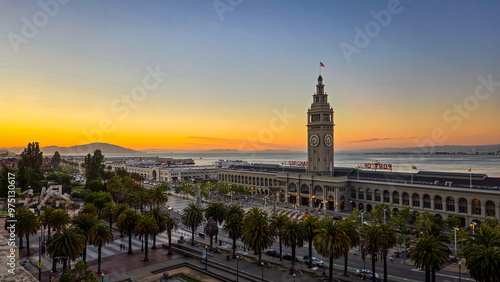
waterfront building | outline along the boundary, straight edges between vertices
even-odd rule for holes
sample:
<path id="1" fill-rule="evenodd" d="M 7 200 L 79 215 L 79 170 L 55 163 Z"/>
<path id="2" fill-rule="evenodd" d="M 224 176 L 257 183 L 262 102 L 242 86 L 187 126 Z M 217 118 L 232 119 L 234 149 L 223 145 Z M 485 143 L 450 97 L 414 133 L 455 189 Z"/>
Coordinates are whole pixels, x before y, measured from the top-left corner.
<path id="1" fill-rule="evenodd" d="M 439 217 L 458 216 L 464 226 L 476 219 L 483 220 L 488 217 L 500 218 L 500 178 L 488 176 L 484 174 L 417 171 L 413 173 L 399 173 L 382 170 L 388 167 L 377 163 L 371 165 L 380 168 L 376 171 L 334 167 L 333 128 L 333 110 L 328 101 L 328 97 L 324 89 L 323 78 L 319 76 L 311 106 L 307 112 L 308 148 L 308 167 L 286 167 L 278 165 L 261 164 L 249 165 L 236 164 L 219 170 L 218 180 L 253 188 L 260 195 L 268 195 L 280 202 L 291 205 L 307 206 L 312 209 L 326 209 L 334 211 L 347 211 L 355 208 L 369 212 L 377 205 L 386 204 L 396 211 L 406 205 L 415 213 L 429 212 Z"/>

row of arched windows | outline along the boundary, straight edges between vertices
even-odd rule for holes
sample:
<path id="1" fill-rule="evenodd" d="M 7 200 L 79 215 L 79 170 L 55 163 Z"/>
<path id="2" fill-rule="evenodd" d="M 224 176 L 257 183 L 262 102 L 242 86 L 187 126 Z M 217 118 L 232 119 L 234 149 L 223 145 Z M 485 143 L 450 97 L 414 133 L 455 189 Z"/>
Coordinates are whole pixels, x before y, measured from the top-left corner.
<path id="1" fill-rule="evenodd" d="M 431 196 L 427 194 L 421 196 L 417 193 L 412 193 L 411 198 L 409 193 L 405 192 L 401 194 L 397 191 L 392 191 L 392 203 L 391 200 L 391 193 L 387 190 L 383 190 L 381 199 L 381 192 L 378 188 L 373 191 L 369 188 L 365 189 L 351 187 L 351 199 L 363 200 L 370 201 L 381 202 L 390 204 L 405 205 L 410 205 L 411 200 L 411 207 L 417 207 L 425 209 L 431 209 L 462 213 L 468 213 L 469 201 L 462 197 L 457 200 L 451 196 L 446 197 L 444 201 L 442 197 L 438 195 L 434 196 L 434 208 L 432 205 Z M 470 200 L 471 208 L 471 213 L 477 215 L 482 215 L 482 205 L 481 201 L 477 199 Z M 495 210 L 496 206 L 493 200 L 486 200 L 484 207 L 486 216 L 495 216 Z M 456 203 L 458 203 L 458 209 L 456 212 Z"/>
<path id="2" fill-rule="evenodd" d="M 219 174 L 219 181 L 223 181 L 235 184 L 247 185 L 258 186 L 262 186 L 266 187 L 277 186 L 277 180 L 272 178 L 267 178 L 261 177 L 236 175 L 228 174 Z"/>

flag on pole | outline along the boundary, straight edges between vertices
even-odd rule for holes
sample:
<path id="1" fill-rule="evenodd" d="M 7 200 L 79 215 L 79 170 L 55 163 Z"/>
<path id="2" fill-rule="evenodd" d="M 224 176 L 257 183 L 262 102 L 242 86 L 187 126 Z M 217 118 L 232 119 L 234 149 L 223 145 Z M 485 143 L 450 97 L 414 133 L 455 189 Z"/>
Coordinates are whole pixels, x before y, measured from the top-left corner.
<path id="1" fill-rule="evenodd" d="M 417 167 L 413 165 L 412 164 L 412 169 L 417 169 Z"/>
<path id="2" fill-rule="evenodd" d="M 325 67 L 325 66 L 321 61 L 320 63 L 320 67 Z"/>

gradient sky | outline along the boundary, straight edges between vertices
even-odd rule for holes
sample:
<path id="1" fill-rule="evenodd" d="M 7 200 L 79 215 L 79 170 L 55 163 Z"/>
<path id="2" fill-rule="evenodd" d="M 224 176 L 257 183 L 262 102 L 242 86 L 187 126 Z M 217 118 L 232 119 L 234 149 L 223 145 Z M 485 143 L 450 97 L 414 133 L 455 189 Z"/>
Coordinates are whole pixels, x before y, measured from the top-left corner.
<path id="1" fill-rule="evenodd" d="M 68 146 L 100 141 L 137 149 L 165 148 L 172 149 L 283 149 L 306 150 L 306 112 L 311 103 L 317 79 L 319 60 L 326 65 L 322 72 L 330 102 L 335 111 L 335 146 L 337 150 L 385 147 L 412 147 L 422 145 L 473 145 L 500 144 L 500 1 L 401 1 L 385 26 L 374 24 L 373 12 L 386 11 L 393 1 L 200 1 L 70 1 L 66 4 L 48 5 L 52 15 L 44 17 L 43 8 L 35 1 L 2 1 L 0 5 L 0 147 L 25 146 L 28 142 L 37 141 L 43 146 L 55 145 Z M 141 87 L 148 68 L 167 73 L 142 99 L 125 104 L 134 89 Z M 356 27 L 364 31 L 367 26 L 374 28 L 366 46 L 355 45 Z M 341 48 L 341 44 L 361 47 L 347 59 Z M 231 10 L 218 13 L 213 3 L 222 3 Z M 486 88 L 477 77 L 489 78 L 495 82 Z M 467 107 L 460 114 L 456 107 L 465 103 Z M 58 3 L 53 0 L 41 0 L 42 3 Z M 474 92 L 480 86 L 480 99 Z M 280 119 L 284 110 L 289 118 Z M 32 24 L 37 28 L 35 32 L 27 26 Z M 439 131 L 439 138 L 431 137 Z"/>

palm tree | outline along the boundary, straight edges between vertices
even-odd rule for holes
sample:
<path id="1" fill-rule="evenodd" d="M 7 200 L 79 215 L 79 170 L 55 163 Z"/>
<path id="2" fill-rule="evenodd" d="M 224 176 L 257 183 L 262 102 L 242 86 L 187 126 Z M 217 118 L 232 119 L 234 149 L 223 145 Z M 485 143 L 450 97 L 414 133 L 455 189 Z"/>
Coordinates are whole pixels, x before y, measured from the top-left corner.
<path id="1" fill-rule="evenodd" d="M 145 257 L 143 261 L 145 262 L 149 261 L 148 252 L 148 236 L 153 236 L 157 234 L 158 234 L 159 227 L 156 223 L 155 219 L 150 215 L 145 215 L 140 218 L 137 223 L 134 229 L 134 232 L 141 240 L 144 236 L 145 248 Z"/>
<path id="2" fill-rule="evenodd" d="M 155 207 L 161 206 L 164 204 L 168 202 L 168 196 L 166 190 L 168 186 L 164 185 L 160 185 L 156 187 L 148 190 L 150 202 L 154 208 Z"/>
<path id="3" fill-rule="evenodd" d="M 44 227 L 48 229 L 48 237 L 50 237 L 50 233 L 51 229 L 50 225 L 48 224 L 49 220 L 48 218 L 49 218 L 51 214 L 55 209 L 54 207 L 48 207 L 42 212 L 41 217 L 41 221 L 44 226 Z"/>
<path id="4" fill-rule="evenodd" d="M 344 250 L 344 256 L 345 260 L 344 263 L 344 276 L 348 276 L 347 272 L 348 260 L 348 255 L 351 248 L 358 246 L 359 242 L 359 231 L 358 233 L 356 222 L 350 219 L 345 219 L 340 222 L 340 224 L 346 234 L 349 238 L 350 239 L 350 243 L 348 247 Z"/>
<path id="5" fill-rule="evenodd" d="M 83 251 L 85 247 L 85 237 L 77 232 L 76 228 L 62 228 L 57 231 L 54 235 L 47 239 L 47 252 L 53 260 L 52 272 L 56 272 L 56 260 L 63 258 L 67 258 L 64 261 L 64 269 L 66 268 L 66 264 L 68 260 L 70 261 L 74 260 L 80 256 Z"/>
<path id="6" fill-rule="evenodd" d="M 129 204 L 134 207 L 139 209 L 142 215 L 144 211 L 144 207 L 150 205 L 151 201 L 147 189 L 141 186 L 142 187 L 130 193 L 128 200 Z"/>
<path id="7" fill-rule="evenodd" d="M 409 248 L 409 257 L 414 264 L 418 267 L 425 269 L 425 281 L 427 282 L 431 281 L 431 271 L 432 273 L 432 281 L 435 282 L 435 275 L 436 271 L 439 271 L 448 260 L 448 257 L 451 253 L 450 249 L 441 241 L 433 235 L 423 234 L 413 246 Z"/>
<path id="8" fill-rule="evenodd" d="M 243 222 L 244 216 L 240 214 L 237 213 L 229 215 L 226 219 L 224 224 L 223 229 L 233 241 L 232 247 L 233 253 L 233 259 L 237 258 L 236 257 L 236 240 L 240 238 L 242 236 L 243 232 Z"/>
<path id="9" fill-rule="evenodd" d="M 375 263 L 378 258 L 380 251 L 381 245 L 383 238 L 383 234 L 382 230 L 378 225 L 373 224 L 371 225 L 363 225 L 361 229 L 360 235 L 361 239 L 360 246 L 363 260 L 366 260 L 367 255 L 371 255 L 372 265 L 372 272 L 375 273 Z M 375 275 L 373 275 L 371 280 L 375 282 Z"/>
<path id="10" fill-rule="evenodd" d="M 382 236 L 381 247 L 381 254 L 383 259 L 384 269 L 384 281 L 386 282 L 388 281 L 387 268 L 387 259 L 388 253 L 391 248 L 395 246 L 396 242 L 396 235 L 393 228 L 391 227 L 387 224 L 381 224 L 380 226 L 382 230 L 383 238 Z"/>
<path id="11" fill-rule="evenodd" d="M 210 251 L 212 251 L 213 247 L 213 241 L 212 243 L 213 237 L 213 236 L 217 236 L 218 232 L 218 228 L 219 229 L 216 221 L 211 217 L 210 217 L 207 222 L 204 229 L 205 234 L 210 237 Z"/>
<path id="12" fill-rule="evenodd" d="M 114 210 L 113 211 L 113 217 L 115 221 L 116 222 L 118 218 L 124 211 L 128 209 L 128 205 L 124 203 L 121 203 L 116 205 Z M 124 237 L 122 230 L 120 230 L 120 237 Z"/>
<path id="13" fill-rule="evenodd" d="M 471 276 L 478 281 L 495 281 L 496 277 L 500 277 L 499 273 L 500 257 L 500 237 L 499 228 L 495 229 L 483 224 L 477 231 L 466 240 L 466 246 L 464 249 L 464 256 L 466 259 L 466 265 L 469 270 Z"/>
<path id="14" fill-rule="evenodd" d="M 275 235 L 275 231 L 270 225 L 266 213 L 261 209 L 254 207 L 249 210 L 244 217 L 242 239 L 243 243 L 258 253 L 259 257 L 259 264 L 262 265 L 262 250 L 269 248 L 273 244 Z"/>
<path id="15" fill-rule="evenodd" d="M 345 232 L 340 223 L 330 218 L 321 220 L 317 232 L 317 233 L 313 240 L 313 244 L 316 251 L 320 254 L 325 257 L 329 257 L 329 282 L 333 281 L 333 260 L 342 256 L 347 248 L 349 248 L 350 244 L 350 238 Z"/>
<path id="16" fill-rule="evenodd" d="M 195 242 L 194 239 L 194 234 L 197 227 L 202 223 L 203 219 L 203 210 L 194 203 L 189 203 L 185 209 L 183 210 L 181 218 L 183 224 L 187 227 L 191 229 L 192 237 L 192 241 L 191 243 L 193 247 Z"/>
<path id="17" fill-rule="evenodd" d="M 290 220 L 285 223 L 282 231 L 283 239 L 285 246 L 291 247 L 292 257 L 291 263 L 292 267 L 291 271 L 292 275 L 295 274 L 295 261 L 296 247 L 302 247 L 303 243 L 307 236 L 306 231 L 301 223 L 297 220 Z"/>
<path id="18" fill-rule="evenodd" d="M 117 222 L 117 226 L 120 230 L 127 231 L 129 239 L 128 249 L 128 253 L 126 254 L 132 254 L 132 231 L 140 217 L 140 213 L 139 215 L 136 210 L 128 209 L 127 209 L 118 217 Z"/>
<path id="19" fill-rule="evenodd" d="M 110 229 L 112 229 L 113 215 L 114 212 L 116 212 L 116 205 L 111 201 L 112 202 L 107 202 L 104 207 L 102 211 L 104 216 L 108 216 L 109 218 L 109 225 Z"/>
<path id="20" fill-rule="evenodd" d="M 318 227 L 319 222 L 318 218 L 314 215 L 311 214 L 306 216 L 301 219 L 301 224 L 305 234 L 305 240 L 307 240 L 309 244 L 308 246 L 309 248 L 308 261 L 309 259 L 309 268 L 313 268 L 312 261 L 312 253 L 313 241 L 314 237 L 316 234 L 316 230 Z"/>
<path id="21" fill-rule="evenodd" d="M 89 214 L 93 216 L 97 216 L 98 213 L 97 209 L 93 203 L 85 203 L 82 208 L 79 212 L 79 214 L 80 214 L 84 213 Z"/>
<path id="22" fill-rule="evenodd" d="M 105 224 L 101 223 L 99 223 L 93 227 L 90 233 L 89 240 L 89 242 L 98 248 L 98 268 L 97 273 L 101 273 L 101 254 L 102 246 L 103 244 L 107 244 L 111 241 L 113 237 L 113 233 L 110 227 Z"/>
<path id="23" fill-rule="evenodd" d="M 466 265 L 469 270 L 470 276 L 477 281 L 484 282 L 489 282 L 498 281 L 498 277 L 500 277 L 500 248 L 496 247 L 487 247 L 483 245 L 480 245 L 469 251 L 467 255 L 465 256 L 466 260 Z"/>
<path id="24" fill-rule="evenodd" d="M 466 256 L 478 246 L 484 246 L 487 248 L 500 247 L 500 236 L 498 232 L 491 228 L 486 226 L 481 226 L 466 242 L 466 246 L 464 249 L 464 255 Z"/>
<path id="25" fill-rule="evenodd" d="M 50 227 L 55 228 L 58 232 L 62 228 L 71 223 L 71 219 L 68 213 L 65 211 L 61 209 L 57 209 L 52 212 L 48 218 L 48 222 L 47 223 Z"/>
<path id="26" fill-rule="evenodd" d="M 168 235 L 169 245 L 169 253 L 168 251 L 167 255 L 172 255 L 171 240 L 172 230 L 176 230 L 178 227 L 178 223 L 177 219 L 172 216 L 168 213 L 167 212 L 167 216 L 165 220 L 165 227 Z"/>
<path id="27" fill-rule="evenodd" d="M 159 228 L 158 230 L 158 234 L 162 233 L 162 232 L 166 231 L 166 224 L 167 212 L 163 210 L 161 206 L 155 206 L 151 208 L 151 210 L 147 213 L 150 215 L 155 219 L 155 221 Z M 156 240 L 157 234 L 156 234 L 154 235 L 153 236 L 153 244 L 152 249 L 156 249 Z"/>
<path id="28" fill-rule="evenodd" d="M 22 240 L 25 235 L 26 238 L 27 252 L 27 256 L 31 255 L 30 251 L 29 236 L 31 235 L 35 235 L 41 226 L 40 221 L 34 213 L 28 209 L 24 207 L 20 207 L 15 210 L 14 216 L 15 221 L 16 219 L 15 226 L 15 234 L 19 237 L 20 241 L 20 248 L 22 248 Z M 5 229 L 8 230 L 7 228 L 11 225 L 6 220 L 5 225 Z"/>
<path id="29" fill-rule="evenodd" d="M 290 218 L 285 214 L 281 213 L 277 214 L 275 214 L 271 219 L 271 225 L 274 230 L 276 230 L 278 239 L 279 241 L 279 246 L 280 260 L 283 260 L 282 253 L 282 230 L 285 224 L 289 222 Z"/>
<path id="30" fill-rule="evenodd" d="M 225 207 L 224 203 L 220 202 L 212 202 L 207 205 L 207 206 L 205 210 L 205 218 L 209 218 L 212 217 L 214 221 L 220 225 L 222 224 L 228 212 L 226 207 Z M 215 243 L 217 243 L 218 239 L 216 233 L 215 238 Z"/>
<path id="31" fill-rule="evenodd" d="M 77 227 L 80 234 L 82 234 L 85 238 L 85 244 L 83 254 L 83 261 L 86 262 L 86 258 L 87 242 L 91 233 L 92 228 L 99 223 L 96 217 L 90 214 L 82 213 L 80 213 L 80 214 L 74 217 L 72 223 L 73 221 L 73 225 Z"/>

